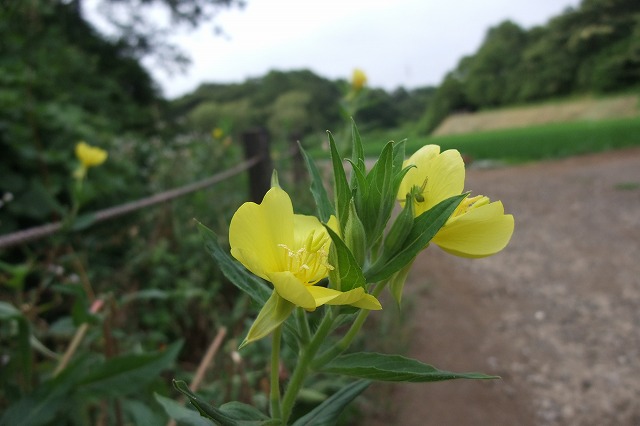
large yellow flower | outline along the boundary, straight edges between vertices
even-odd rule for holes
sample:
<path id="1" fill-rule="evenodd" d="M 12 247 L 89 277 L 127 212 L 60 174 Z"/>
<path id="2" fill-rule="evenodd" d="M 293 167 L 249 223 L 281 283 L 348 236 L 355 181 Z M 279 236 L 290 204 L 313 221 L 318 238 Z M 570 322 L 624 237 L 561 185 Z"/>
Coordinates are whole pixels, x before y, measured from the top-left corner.
<path id="1" fill-rule="evenodd" d="M 284 299 L 311 312 L 323 304 L 338 305 L 350 305 L 365 309 L 382 309 L 378 300 L 360 287 L 344 292 L 316 285 L 321 280 L 326 277 L 333 266 L 328 263 L 328 255 L 331 242 L 329 235 L 318 219 L 312 216 L 294 214 L 291 201 L 287 193 L 279 187 L 274 187 L 267 192 L 261 204 L 245 203 L 235 213 L 230 224 L 229 237 L 232 255 L 254 274 L 272 283 L 277 294 Z M 330 223 L 337 224 L 334 217 Z"/>
<path id="2" fill-rule="evenodd" d="M 432 242 L 444 250 L 454 255 L 473 258 L 490 256 L 502 250 L 508 243 L 513 233 L 514 220 L 512 215 L 505 215 L 501 201 L 493 202 L 486 196 L 466 197 L 432 240 Z M 446 199 L 463 192 L 465 175 L 464 163 L 458 150 L 447 150 L 441 153 L 438 145 L 425 145 L 404 162 L 404 166 L 412 165 L 416 166 L 408 171 L 399 188 L 398 197 L 402 204 L 409 193 L 413 194 L 414 210 L 416 217 Z"/>

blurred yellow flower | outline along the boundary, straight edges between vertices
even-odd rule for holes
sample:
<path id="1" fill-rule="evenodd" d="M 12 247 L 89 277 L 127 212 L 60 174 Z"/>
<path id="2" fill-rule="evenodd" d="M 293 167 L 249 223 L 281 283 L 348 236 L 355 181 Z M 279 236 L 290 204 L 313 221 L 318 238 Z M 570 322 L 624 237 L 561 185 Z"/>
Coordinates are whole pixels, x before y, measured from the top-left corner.
<path id="1" fill-rule="evenodd" d="M 224 132 L 221 128 L 217 127 L 212 131 L 212 137 L 215 139 L 220 139 L 224 136 Z"/>
<path id="2" fill-rule="evenodd" d="M 353 70 L 351 83 L 352 85 L 353 90 L 357 92 L 359 91 L 366 85 L 367 81 L 367 77 L 366 73 L 362 70 L 358 68 L 357 68 Z"/>
<path id="3" fill-rule="evenodd" d="M 97 166 L 101 164 L 106 160 L 108 156 L 108 152 L 100 148 L 91 146 L 82 141 L 76 144 L 75 151 L 76 156 L 80 161 L 83 167 L 86 168 Z"/>
<path id="4" fill-rule="evenodd" d="M 512 215 L 505 215 L 501 201 L 491 202 L 489 198 L 481 195 L 465 198 L 432 240 L 432 242 L 444 250 L 457 256 L 473 258 L 490 256 L 502 250 L 509 242 L 514 230 L 514 220 Z M 398 197 L 403 205 L 407 194 L 412 194 L 415 216 L 418 216 L 449 197 L 461 194 L 464 188 L 465 171 L 463 159 L 457 150 L 447 150 L 441 153 L 438 145 L 425 145 L 404 162 L 404 167 L 411 165 L 416 166 L 408 171 L 399 188 Z"/>

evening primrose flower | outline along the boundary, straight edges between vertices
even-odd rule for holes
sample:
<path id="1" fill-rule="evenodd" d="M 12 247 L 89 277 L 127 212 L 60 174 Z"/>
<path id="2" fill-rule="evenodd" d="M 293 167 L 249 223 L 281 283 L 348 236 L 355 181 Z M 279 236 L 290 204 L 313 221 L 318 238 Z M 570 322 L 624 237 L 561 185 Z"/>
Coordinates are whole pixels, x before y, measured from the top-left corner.
<path id="1" fill-rule="evenodd" d="M 76 156 L 80 162 L 80 167 L 74 172 L 74 176 L 78 179 L 83 179 L 87 172 L 88 168 L 100 165 L 105 162 L 108 156 L 108 152 L 100 148 L 92 146 L 83 141 L 76 144 L 75 151 Z"/>
<path id="2" fill-rule="evenodd" d="M 358 92 L 364 87 L 367 82 L 367 76 L 365 72 L 362 70 L 357 68 L 353 70 L 351 82 L 353 90 L 356 92 Z"/>
<path id="3" fill-rule="evenodd" d="M 261 312 L 249 333 L 247 341 L 257 340 L 267 334 L 283 321 L 291 310 L 275 318 L 277 312 L 281 312 L 290 304 L 312 311 L 325 304 L 334 305 L 351 305 L 359 308 L 375 310 L 381 309 L 381 305 L 375 297 L 365 292 L 364 288 L 360 287 L 344 292 L 317 285 L 334 267 L 328 262 L 328 257 L 331 240 L 324 226 L 313 216 L 294 214 L 291 201 L 287 193 L 279 187 L 273 187 L 266 194 L 261 204 L 249 202 L 243 204 L 235 213 L 230 223 L 229 238 L 232 256 L 243 264 L 249 271 L 273 284 L 274 293 Z M 272 312 L 271 317 L 263 320 L 269 324 L 254 331 L 257 323 L 267 315 L 265 311 Z M 333 216 L 328 225 L 333 229 L 337 229 L 337 222 Z"/>
<path id="4" fill-rule="evenodd" d="M 473 197 L 468 197 L 463 200 L 445 224 L 431 241 L 444 250 L 457 256 L 473 258 L 490 256 L 502 250 L 508 243 L 513 233 L 514 225 L 513 215 L 504 215 L 504 207 L 500 201 L 492 202 L 488 197 L 480 195 Z M 438 145 L 425 145 L 404 162 L 404 167 L 411 165 L 415 166 L 407 172 L 399 188 L 398 197 L 403 205 L 408 193 L 414 204 L 414 215 L 418 216 L 449 197 L 461 194 L 464 188 L 465 170 L 461 154 L 456 150 L 447 150 L 441 153 Z"/>

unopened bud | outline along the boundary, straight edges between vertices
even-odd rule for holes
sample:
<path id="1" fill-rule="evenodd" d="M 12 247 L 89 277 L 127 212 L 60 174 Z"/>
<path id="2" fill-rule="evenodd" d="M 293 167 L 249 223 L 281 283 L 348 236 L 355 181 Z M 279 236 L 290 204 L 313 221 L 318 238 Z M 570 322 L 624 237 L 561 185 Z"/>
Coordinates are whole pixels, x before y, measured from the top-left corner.
<path id="1" fill-rule="evenodd" d="M 344 233 L 345 233 L 344 239 L 345 243 L 352 253 L 360 266 L 364 265 L 366 249 L 366 234 L 363 225 L 356 212 L 354 201 L 352 199 L 350 203 L 349 213 L 345 227 Z"/>
<path id="2" fill-rule="evenodd" d="M 406 199 L 405 206 L 396 219 L 390 229 L 384 241 L 384 254 L 391 256 L 401 249 L 413 226 L 414 216 L 414 205 L 412 197 L 409 193 Z"/>

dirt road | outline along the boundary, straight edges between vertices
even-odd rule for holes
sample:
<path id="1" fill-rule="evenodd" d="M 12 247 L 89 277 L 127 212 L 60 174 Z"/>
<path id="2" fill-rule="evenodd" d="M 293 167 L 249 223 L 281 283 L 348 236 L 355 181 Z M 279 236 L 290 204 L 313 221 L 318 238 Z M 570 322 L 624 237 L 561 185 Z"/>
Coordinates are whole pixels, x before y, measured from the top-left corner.
<path id="1" fill-rule="evenodd" d="M 369 425 L 495 425 L 640 425 L 640 148 L 619 151 L 528 165 L 488 170 L 467 170 L 467 190 L 503 200 L 506 210 L 515 215 L 516 227 L 512 241 L 505 251 L 488 259 L 468 260 L 448 255 L 431 246 L 416 263 L 405 288 L 405 298 L 412 310 L 407 326 L 411 328 L 408 354 L 445 370 L 483 372 L 502 376 L 502 381 L 457 381 L 427 384 L 375 385 L 386 398 Z"/>

